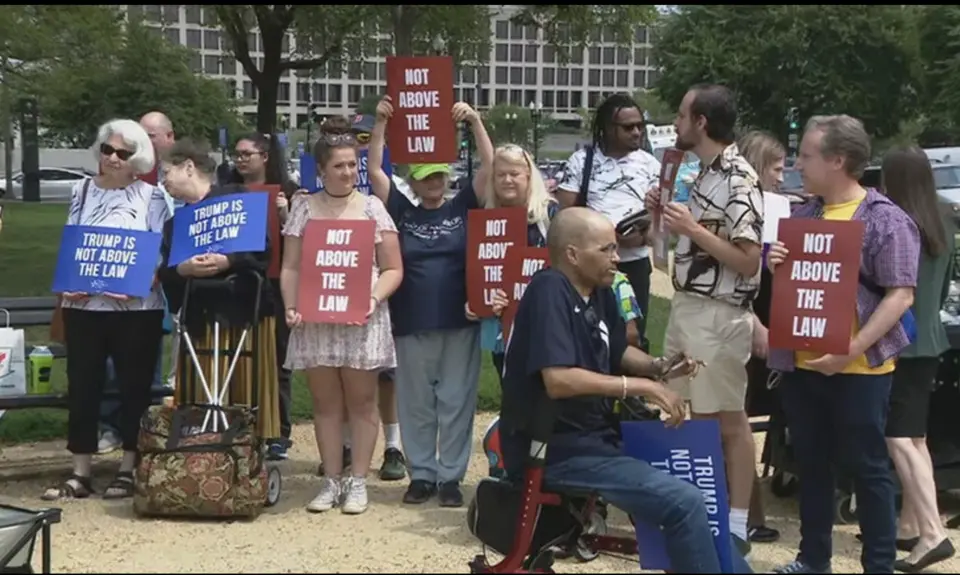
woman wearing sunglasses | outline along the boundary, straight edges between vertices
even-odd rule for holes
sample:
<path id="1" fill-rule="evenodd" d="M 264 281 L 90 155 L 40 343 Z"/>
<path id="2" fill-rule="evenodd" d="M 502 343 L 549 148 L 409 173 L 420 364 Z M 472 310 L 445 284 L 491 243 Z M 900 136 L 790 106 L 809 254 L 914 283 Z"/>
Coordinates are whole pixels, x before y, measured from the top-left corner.
<path id="1" fill-rule="evenodd" d="M 150 391 L 161 343 L 164 303 L 159 284 L 155 284 L 149 296 L 143 298 L 112 294 L 62 293 L 64 333 L 67 353 L 68 395 L 68 449 L 73 455 L 73 473 L 64 483 L 45 492 L 43 499 L 86 498 L 95 492 L 91 484 L 91 456 L 98 451 L 98 428 L 101 395 L 106 377 L 107 358 L 112 356 L 121 394 L 119 419 L 123 453 L 119 471 L 104 493 L 104 498 L 130 497 L 134 490 L 133 470 L 136 460 L 140 417 L 150 404 Z M 153 147 L 145 130 L 134 120 L 117 119 L 100 126 L 94 153 L 99 163 L 100 175 L 78 183 L 73 191 L 66 224 L 156 232 L 161 232 L 170 212 L 163 192 L 155 185 L 136 179 L 152 170 L 155 160 Z"/>
<path id="2" fill-rule="evenodd" d="M 344 514 L 361 514 L 368 508 L 366 481 L 379 431 L 377 397 L 379 372 L 396 366 L 396 355 L 391 332 L 391 312 L 383 304 L 401 284 L 403 270 L 396 227 L 380 200 L 360 193 L 356 188 L 358 172 L 357 141 L 346 118 L 340 116 L 327 119 L 313 150 L 316 164 L 324 185 L 322 192 L 296 196 L 284 230 L 285 246 L 281 283 L 287 323 L 292 327 L 285 367 L 295 370 L 305 370 L 313 397 L 315 431 L 322 458 L 324 474 L 319 494 L 306 506 L 309 511 L 322 512 L 339 505 Z M 370 305 L 365 325 L 354 325 L 304 323 L 296 307 L 303 233 L 310 219 L 373 220 L 376 224 Z M 349 475 L 344 477 L 342 428 L 345 410 L 348 415 L 352 442 L 352 455 Z"/>
<path id="3" fill-rule="evenodd" d="M 450 166 L 446 164 L 422 164 L 409 166 L 408 183 L 420 202 L 415 204 L 393 184 L 381 167 L 387 122 L 394 112 L 389 96 L 378 104 L 376 121 L 368 151 L 369 177 L 373 193 L 384 202 L 399 231 L 404 267 L 404 281 L 390 301 L 397 353 L 396 384 L 401 437 L 412 480 L 402 500 L 410 504 L 424 503 L 438 493 L 441 506 L 459 507 L 464 503 L 460 485 L 469 463 L 480 370 L 479 327 L 464 317 L 467 227 L 467 211 L 480 207 L 485 191 L 484 185 L 466 185 L 456 196 L 450 197 Z M 489 141 L 479 116 L 469 105 L 459 102 L 451 110 L 454 121 L 469 123 L 478 142 Z M 480 152 L 492 157 L 492 149 Z"/>

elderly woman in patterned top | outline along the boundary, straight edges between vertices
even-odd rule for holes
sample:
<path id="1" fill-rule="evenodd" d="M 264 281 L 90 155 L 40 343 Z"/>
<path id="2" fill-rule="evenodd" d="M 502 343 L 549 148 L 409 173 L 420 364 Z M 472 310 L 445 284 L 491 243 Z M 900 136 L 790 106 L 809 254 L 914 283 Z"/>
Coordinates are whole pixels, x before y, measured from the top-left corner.
<path id="1" fill-rule="evenodd" d="M 104 498 L 121 498 L 131 496 L 140 417 L 151 402 L 149 392 L 160 347 L 164 304 L 159 285 L 155 285 L 150 294 L 144 298 L 110 294 L 63 293 L 63 316 L 67 355 L 68 395 L 68 449 L 73 455 L 73 474 L 62 484 L 47 491 L 43 499 L 86 498 L 95 492 L 91 484 L 91 460 L 98 447 L 98 425 L 100 400 L 106 376 L 106 359 L 112 357 L 121 393 L 120 431 L 124 452 L 119 472 L 103 493 Z M 100 175 L 77 184 L 73 191 L 67 224 L 159 232 L 170 215 L 162 190 L 136 178 L 152 169 L 155 159 L 149 136 L 136 121 L 116 118 L 100 127 L 94 151 L 100 165 Z"/>

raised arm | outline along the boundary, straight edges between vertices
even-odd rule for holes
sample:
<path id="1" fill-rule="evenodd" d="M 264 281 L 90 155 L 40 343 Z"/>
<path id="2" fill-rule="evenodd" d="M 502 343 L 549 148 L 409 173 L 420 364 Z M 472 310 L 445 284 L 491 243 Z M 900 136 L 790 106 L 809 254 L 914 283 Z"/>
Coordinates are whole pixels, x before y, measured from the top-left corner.
<path id="1" fill-rule="evenodd" d="M 473 179 L 473 188 L 479 204 L 483 205 L 487 189 L 487 184 L 493 171 L 494 148 L 480 114 L 467 104 L 459 101 L 453 108 L 454 119 L 457 123 L 465 122 L 469 125 L 475 141 L 477 153 L 480 160 L 480 167 Z"/>
<path id="2" fill-rule="evenodd" d="M 373 194 L 385 204 L 387 205 L 391 191 L 391 183 L 390 178 L 382 168 L 383 154 L 385 143 L 385 133 L 388 120 L 392 117 L 393 108 L 390 96 L 384 96 L 377 106 L 376 113 L 376 120 L 368 147 L 368 175 Z"/>

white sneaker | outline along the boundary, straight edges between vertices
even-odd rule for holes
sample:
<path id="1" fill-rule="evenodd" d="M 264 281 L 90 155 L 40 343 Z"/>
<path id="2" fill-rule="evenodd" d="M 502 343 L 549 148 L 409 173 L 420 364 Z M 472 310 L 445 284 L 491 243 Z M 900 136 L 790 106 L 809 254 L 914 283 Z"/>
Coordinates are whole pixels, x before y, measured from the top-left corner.
<path id="1" fill-rule="evenodd" d="M 106 430 L 100 434 L 100 437 L 98 443 L 98 454 L 106 454 L 114 451 L 121 446 L 122 442 L 118 435 L 113 430 Z"/>
<path id="2" fill-rule="evenodd" d="M 367 510 L 368 504 L 368 499 L 365 478 L 354 477 L 347 480 L 344 485 L 344 500 L 341 509 L 341 513 L 354 515 L 363 513 Z"/>
<path id="3" fill-rule="evenodd" d="M 306 507 L 307 510 L 313 512 L 325 512 L 335 507 L 339 504 L 342 494 L 342 490 L 340 481 L 324 476 L 321 480 L 321 488 L 320 492 Z"/>

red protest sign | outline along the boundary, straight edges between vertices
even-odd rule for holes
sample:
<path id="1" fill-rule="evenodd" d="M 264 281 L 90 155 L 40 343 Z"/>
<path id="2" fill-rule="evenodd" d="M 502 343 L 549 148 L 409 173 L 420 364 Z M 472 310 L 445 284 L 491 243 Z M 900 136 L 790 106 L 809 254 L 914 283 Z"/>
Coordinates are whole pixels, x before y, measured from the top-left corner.
<path id="1" fill-rule="evenodd" d="M 504 283 L 503 265 L 512 246 L 527 246 L 527 218 L 526 209 L 522 207 L 478 209 L 468 211 L 467 238 L 467 261 L 466 272 L 468 304 L 473 312 L 480 318 L 493 316 L 492 304 L 493 290 L 503 289 Z"/>
<path id="2" fill-rule="evenodd" d="M 375 243 L 375 222 L 371 220 L 347 220 L 317 219 L 307 223 L 303 236 L 298 291 L 297 306 L 304 322 L 344 324 L 349 323 L 365 323 L 370 304 Z"/>
<path id="3" fill-rule="evenodd" d="M 771 309 L 777 312 L 771 314 L 769 330 L 769 345 L 773 348 L 836 354 L 848 354 L 852 328 L 856 310 L 856 294 L 859 277 L 862 244 L 865 227 L 863 221 L 836 221 L 812 219 L 784 219 L 779 222 L 778 240 L 785 244 L 789 252 L 787 260 L 776 268 L 772 286 Z"/>
<path id="4" fill-rule="evenodd" d="M 435 57 L 400 57 L 388 56 L 386 60 L 387 82 L 387 94 L 391 97 L 394 113 L 388 124 L 388 136 L 392 162 L 400 164 L 423 163 L 449 163 L 457 160 L 456 127 L 452 115 L 452 108 L 454 103 L 452 58 L 447 56 Z"/>
<path id="5" fill-rule="evenodd" d="M 663 221 L 661 216 L 663 207 L 673 200 L 676 176 L 685 154 L 682 150 L 675 148 L 668 148 L 664 153 L 661 165 L 661 172 L 659 177 L 660 199 L 660 206 L 651 213 L 654 237 L 653 246 L 653 262 L 655 267 L 666 273 L 670 274 L 669 245 L 669 234 L 663 225 Z"/>
<path id="6" fill-rule="evenodd" d="M 267 277 L 273 279 L 279 279 L 282 261 L 281 260 L 281 226 L 279 218 L 279 212 L 276 206 L 277 197 L 281 192 L 281 185 L 251 185 L 246 187 L 247 191 L 267 192 L 269 196 L 267 213 L 268 217 L 268 228 L 270 247 L 270 261 L 267 273 Z"/>
<path id="7" fill-rule="evenodd" d="M 543 268 L 549 267 L 549 254 L 547 248 L 525 247 L 521 249 L 514 249 L 508 250 L 507 258 L 504 264 L 504 283 L 509 303 L 501 315 L 502 332 L 505 340 L 509 337 L 515 315 L 521 298 L 532 276 Z"/>

